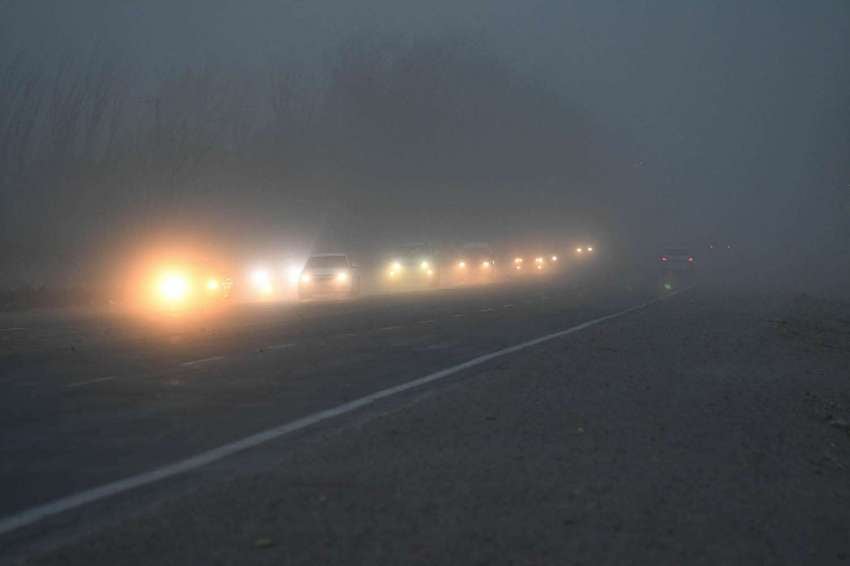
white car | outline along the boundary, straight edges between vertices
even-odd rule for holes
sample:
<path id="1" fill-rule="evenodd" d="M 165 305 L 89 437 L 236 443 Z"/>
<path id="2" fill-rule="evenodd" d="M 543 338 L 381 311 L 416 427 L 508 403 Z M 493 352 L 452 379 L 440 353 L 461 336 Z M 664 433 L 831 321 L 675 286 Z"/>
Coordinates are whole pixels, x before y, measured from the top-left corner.
<path id="1" fill-rule="evenodd" d="M 359 294 L 360 282 L 357 267 L 350 259 L 346 253 L 326 253 L 312 255 L 307 261 L 298 281 L 298 300 L 307 300 L 315 298 L 353 298 Z"/>

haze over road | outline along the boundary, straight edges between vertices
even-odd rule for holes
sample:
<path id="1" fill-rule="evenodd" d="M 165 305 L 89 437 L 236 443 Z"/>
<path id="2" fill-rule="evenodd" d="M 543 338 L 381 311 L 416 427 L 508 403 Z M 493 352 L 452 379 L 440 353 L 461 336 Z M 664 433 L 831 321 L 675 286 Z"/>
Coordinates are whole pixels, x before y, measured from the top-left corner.
<path id="1" fill-rule="evenodd" d="M 817 301 L 776 295 L 758 300 L 715 279 L 622 316 L 483 363 L 166 480 L 38 521 L 2 536 L 4 555 L 31 563 L 551 563 L 650 562 L 726 563 L 756 561 L 831 562 L 847 556 L 848 487 L 846 477 L 850 446 L 838 423 L 850 416 L 835 384 L 850 372 L 841 325 L 814 333 L 804 322 Z M 483 289 L 459 289 L 343 304 L 239 308 L 210 318 L 205 328 L 147 332 L 98 317 L 72 323 L 80 342 L 71 350 L 58 322 L 41 326 L 42 340 L 11 337 L 18 352 L 4 355 L 2 516 L 15 518 L 33 507 L 163 466 L 523 342 L 658 299 L 653 278 L 610 270 L 574 278 Z"/>

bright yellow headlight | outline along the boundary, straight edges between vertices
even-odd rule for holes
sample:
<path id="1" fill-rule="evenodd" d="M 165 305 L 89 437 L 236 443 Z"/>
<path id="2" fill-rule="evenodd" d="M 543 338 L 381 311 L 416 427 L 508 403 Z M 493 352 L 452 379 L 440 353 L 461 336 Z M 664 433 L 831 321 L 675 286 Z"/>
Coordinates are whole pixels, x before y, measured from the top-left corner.
<path id="1" fill-rule="evenodd" d="M 336 276 L 336 281 L 339 283 L 345 283 L 349 281 L 349 273 L 345 271 L 341 271 L 343 272 L 339 272 Z"/>
<path id="2" fill-rule="evenodd" d="M 217 291 L 220 287 L 220 282 L 215 278 L 211 278 L 207 280 L 206 286 L 209 291 Z"/>
<path id="3" fill-rule="evenodd" d="M 466 267 L 466 262 L 463 260 L 462 260 L 458 262 L 458 267 L 462 269 Z"/>
<path id="4" fill-rule="evenodd" d="M 161 297 L 171 302 L 179 302 L 185 299 L 189 295 L 190 285 L 188 280 L 185 276 L 178 274 L 166 274 L 161 279 L 159 283 L 158 288 Z"/>
<path id="5" fill-rule="evenodd" d="M 430 265 L 428 261 L 423 261 L 420 263 L 420 267 L 422 270 L 426 270 L 426 271 L 430 269 Z"/>

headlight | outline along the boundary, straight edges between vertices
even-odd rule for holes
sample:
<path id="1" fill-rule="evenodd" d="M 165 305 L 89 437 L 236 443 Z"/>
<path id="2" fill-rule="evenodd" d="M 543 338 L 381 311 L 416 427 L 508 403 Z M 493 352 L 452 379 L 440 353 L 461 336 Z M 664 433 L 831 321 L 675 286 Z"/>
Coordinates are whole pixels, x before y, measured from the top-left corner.
<path id="1" fill-rule="evenodd" d="M 515 265 L 516 264 L 522 264 L 524 260 L 523 259 L 522 257 L 517 257 L 513 259 Z"/>
<path id="2" fill-rule="evenodd" d="M 580 254 L 584 252 L 583 248 L 579 247 L 577 249 L 576 247 L 576 252 Z"/>
<path id="3" fill-rule="evenodd" d="M 593 252 L 593 247 L 588 246 L 587 249 L 588 252 Z"/>
<path id="4" fill-rule="evenodd" d="M 293 285 L 298 283 L 301 275 L 301 268 L 296 265 L 291 265 L 286 270 L 288 282 Z"/>
<path id="5" fill-rule="evenodd" d="M 190 285 L 188 280 L 185 276 L 177 274 L 168 274 L 162 277 L 158 285 L 158 290 L 161 297 L 170 302 L 179 302 L 185 299 L 189 295 Z"/>
<path id="6" fill-rule="evenodd" d="M 426 260 L 425 260 L 420 263 L 420 267 L 421 269 L 426 271 L 430 269 L 430 263 Z"/>
<path id="7" fill-rule="evenodd" d="M 255 285 L 260 286 L 269 283 L 269 275 L 267 271 L 263 269 L 256 269 L 251 274 L 251 280 Z"/>
<path id="8" fill-rule="evenodd" d="M 272 291 L 272 284 L 270 274 L 264 269 L 255 269 L 250 275 L 251 283 L 257 291 L 263 294 L 270 294 Z"/>
<path id="9" fill-rule="evenodd" d="M 310 273 L 304 273 L 301 275 L 300 282 L 304 284 L 308 284 L 312 282 L 312 277 Z"/>
<path id="10" fill-rule="evenodd" d="M 544 258 L 542 257 L 538 257 L 534 259 L 537 264 L 541 264 L 544 263 Z"/>
<path id="11" fill-rule="evenodd" d="M 344 271 L 342 271 L 336 274 L 336 281 L 339 283 L 346 283 L 348 282 L 350 277 L 348 272 Z"/>
<path id="12" fill-rule="evenodd" d="M 491 266 L 491 261 L 487 260 L 486 260 L 482 262 L 481 266 L 485 269 L 489 269 Z"/>
<path id="13" fill-rule="evenodd" d="M 464 260 L 460 260 L 457 265 L 458 265 L 458 267 L 462 269 L 466 268 L 466 263 Z"/>
<path id="14" fill-rule="evenodd" d="M 558 256 L 554 255 L 550 257 L 553 262 L 557 262 L 558 260 Z"/>
<path id="15" fill-rule="evenodd" d="M 218 279 L 214 278 L 211 278 L 207 280 L 206 285 L 207 290 L 212 291 L 218 291 L 221 285 Z"/>

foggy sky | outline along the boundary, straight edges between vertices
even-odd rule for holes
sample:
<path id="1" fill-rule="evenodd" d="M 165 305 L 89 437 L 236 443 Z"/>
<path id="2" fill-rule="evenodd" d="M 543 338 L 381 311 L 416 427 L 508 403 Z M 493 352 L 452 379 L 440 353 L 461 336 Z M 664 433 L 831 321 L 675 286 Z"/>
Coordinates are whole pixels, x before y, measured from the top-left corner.
<path id="1" fill-rule="evenodd" d="M 387 34 L 405 38 L 463 36 L 495 53 L 521 74 L 553 90 L 588 125 L 597 151 L 599 198 L 620 231 L 639 230 L 643 223 L 668 223 L 668 232 L 693 237 L 760 237 L 794 244 L 802 230 L 833 245 L 847 235 L 839 227 L 822 236 L 822 226 L 841 224 L 848 191 L 848 125 L 850 121 L 850 4 L 844 0 L 718 2 L 673 0 L 650 2 L 459 0 L 401 2 L 397 0 L 275 1 L 198 0 L 133 2 L 128 0 L 52 1 L 9 0 L 3 5 L 5 42 L 49 61 L 70 50 L 85 51 L 95 43 L 122 54 L 146 77 L 212 60 L 248 73 L 274 58 L 305 69 L 320 69 L 339 45 L 357 34 Z"/>

